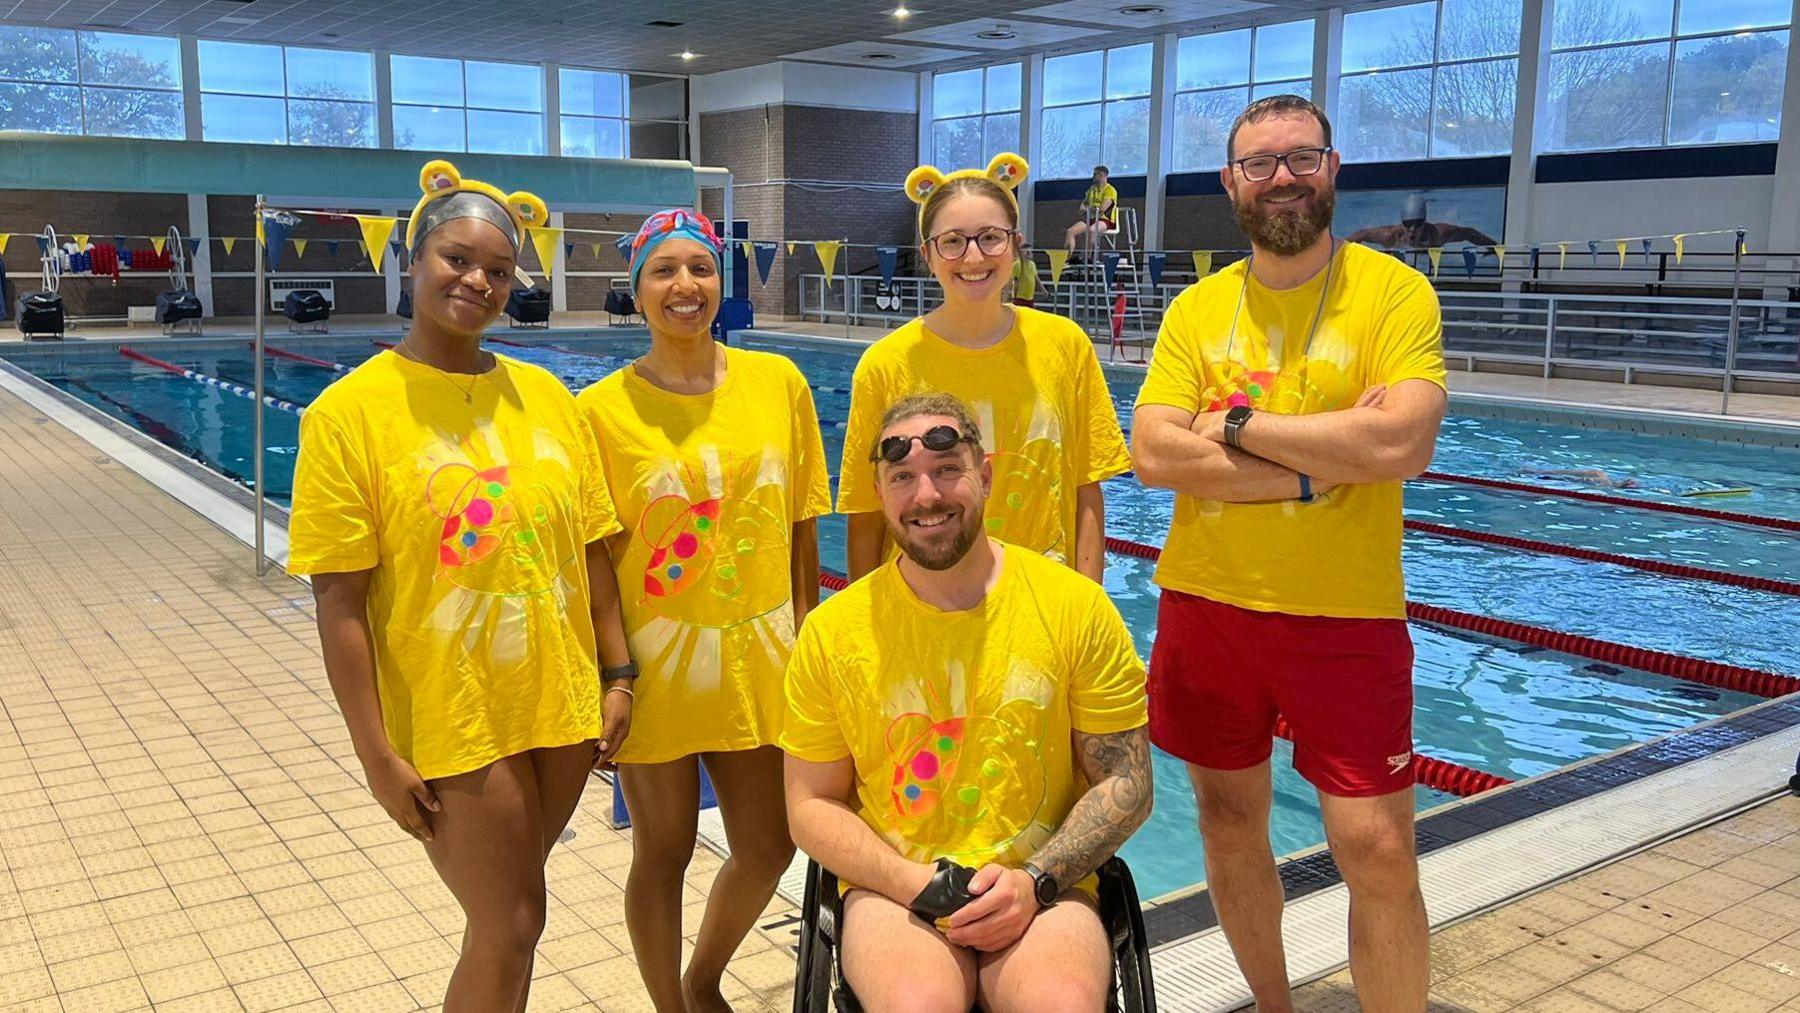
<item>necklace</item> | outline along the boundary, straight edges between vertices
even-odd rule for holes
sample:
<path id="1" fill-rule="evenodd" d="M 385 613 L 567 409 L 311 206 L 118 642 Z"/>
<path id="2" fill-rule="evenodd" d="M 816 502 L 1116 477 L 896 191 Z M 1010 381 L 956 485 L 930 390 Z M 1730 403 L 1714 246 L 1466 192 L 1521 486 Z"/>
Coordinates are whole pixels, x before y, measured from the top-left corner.
<path id="1" fill-rule="evenodd" d="M 397 353 L 408 359 L 426 367 L 436 373 L 462 394 L 464 402 L 472 405 L 472 390 L 482 374 L 478 373 L 468 374 L 469 380 L 466 386 L 457 384 L 451 377 L 451 373 L 423 361 L 407 345 L 410 335 L 394 348 Z"/>
<path id="2" fill-rule="evenodd" d="M 1302 352 L 1300 363 L 1301 377 L 1305 377 L 1311 344 L 1322 319 L 1322 314 L 1330 288 L 1335 265 L 1336 239 L 1332 238 L 1324 283 Z M 1230 363 L 1235 339 L 1236 329 L 1252 274 L 1253 255 L 1245 260 L 1244 280 L 1240 290 L 1229 330 L 1225 359 Z M 1279 362 L 1275 371 L 1279 372 Z M 1285 343 L 1283 350 L 1285 358 Z"/>

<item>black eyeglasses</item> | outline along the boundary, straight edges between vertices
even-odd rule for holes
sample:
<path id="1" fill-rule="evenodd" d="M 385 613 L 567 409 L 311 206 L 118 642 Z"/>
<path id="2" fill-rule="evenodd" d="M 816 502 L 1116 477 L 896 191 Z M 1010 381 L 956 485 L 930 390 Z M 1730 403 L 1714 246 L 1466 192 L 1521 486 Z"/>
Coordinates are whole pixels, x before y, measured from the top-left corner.
<path id="1" fill-rule="evenodd" d="M 1231 163 L 1238 167 L 1248 182 L 1262 182 L 1273 178 L 1281 165 L 1285 164 L 1294 177 L 1310 176 L 1319 172 L 1332 148 L 1328 146 L 1295 149 L 1284 154 L 1261 154 L 1235 160 Z"/>
<path id="2" fill-rule="evenodd" d="M 971 244 L 978 247 L 985 256 L 997 256 L 1008 248 L 1017 234 L 1016 230 L 988 227 L 972 235 L 956 230 L 947 230 L 927 239 L 925 244 L 934 248 L 939 256 L 947 260 L 959 260 L 966 256 Z"/>
<path id="3" fill-rule="evenodd" d="M 941 425 L 930 428 L 922 435 L 887 437 L 881 440 L 877 452 L 870 457 L 871 462 L 885 461 L 891 464 L 901 463 L 911 452 L 911 445 L 916 440 L 933 453 L 947 451 L 962 443 L 978 444 L 977 437 L 965 435 L 953 426 Z"/>

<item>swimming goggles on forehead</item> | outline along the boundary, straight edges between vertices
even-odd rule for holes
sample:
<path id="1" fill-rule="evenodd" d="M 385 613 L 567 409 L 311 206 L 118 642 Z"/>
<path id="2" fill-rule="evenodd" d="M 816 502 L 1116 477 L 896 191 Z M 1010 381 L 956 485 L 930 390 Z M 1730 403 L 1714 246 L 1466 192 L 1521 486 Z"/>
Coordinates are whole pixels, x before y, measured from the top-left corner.
<path id="1" fill-rule="evenodd" d="M 977 438 L 963 434 L 955 427 L 948 425 L 939 425 L 931 428 L 921 435 L 886 437 L 880 441 L 877 452 L 870 457 L 871 462 L 885 461 L 891 464 L 901 463 L 911 452 L 911 446 L 914 441 L 921 443 L 929 452 L 946 452 L 961 443 L 979 444 Z"/>
<path id="2" fill-rule="evenodd" d="M 679 230 L 700 232 L 715 251 L 721 249 L 722 245 L 715 234 L 713 222 L 705 214 L 685 209 L 675 209 L 656 213 L 645 220 L 629 246 L 634 253 L 654 236 Z"/>

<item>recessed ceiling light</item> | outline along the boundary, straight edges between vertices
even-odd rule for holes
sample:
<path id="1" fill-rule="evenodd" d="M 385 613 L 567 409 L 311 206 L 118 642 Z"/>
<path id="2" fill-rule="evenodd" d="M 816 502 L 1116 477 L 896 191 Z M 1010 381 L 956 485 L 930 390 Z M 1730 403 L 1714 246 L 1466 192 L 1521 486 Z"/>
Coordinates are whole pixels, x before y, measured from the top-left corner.
<path id="1" fill-rule="evenodd" d="M 886 61 L 893 60 L 897 58 L 895 54 L 883 52 L 869 52 L 861 55 L 861 59 L 867 61 Z"/>
<path id="2" fill-rule="evenodd" d="M 1129 16 L 1152 16 L 1166 13 L 1165 7 L 1147 4 L 1125 6 L 1117 9 L 1118 13 Z"/>
<path id="3" fill-rule="evenodd" d="M 908 9 L 903 1 L 896 6 L 891 13 L 893 17 L 900 19 L 904 19 L 910 16 L 913 12 Z"/>
<path id="4" fill-rule="evenodd" d="M 1009 30 L 1006 26 L 1000 25 L 995 28 L 977 33 L 976 38 L 984 40 L 997 41 L 1016 39 L 1018 34 Z"/>
<path id="5" fill-rule="evenodd" d="M 690 61 L 697 58 L 702 54 L 697 54 L 689 50 L 685 49 L 676 55 L 681 59 L 685 61 Z"/>

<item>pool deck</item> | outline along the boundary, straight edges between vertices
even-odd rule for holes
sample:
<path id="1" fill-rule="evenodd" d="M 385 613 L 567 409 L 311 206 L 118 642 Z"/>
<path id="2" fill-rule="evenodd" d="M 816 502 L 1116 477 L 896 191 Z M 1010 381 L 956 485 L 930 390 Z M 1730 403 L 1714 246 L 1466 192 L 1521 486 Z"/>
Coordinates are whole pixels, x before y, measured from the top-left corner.
<path id="1" fill-rule="evenodd" d="M 0 1011 L 217 1010 L 391 1011 L 435 1008 L 455 957 L 462 916 L 423 856 L 368 797 L 322 669 L 306 585 L 276 573 L 257 579 L 244 544 L 9 393 L 0 392 L 0 496 L 0 867 Z M 1782 798 L 1434 935 L 1434 1010 L 1800 1010 L 1800 799 Z M 610 787 L 595 779 L 548 866 L 552 901 L 531 1010 L 647 1010 L 623 926 L 622 887 L 631 837 L 609 828 Z M 778 898 L 732 965 L 727 994 L 741 1010 L 786 1009 L 792 993 L 791 906 Z M 1342 973 L 1300 990 L 1304 1010 L 1355 1009 Z M 701 847 L 690 870 L 685 914 L 690 935 L 718 858 Z"/>

